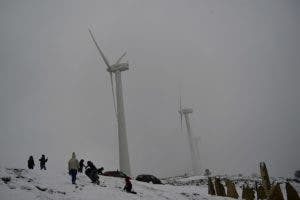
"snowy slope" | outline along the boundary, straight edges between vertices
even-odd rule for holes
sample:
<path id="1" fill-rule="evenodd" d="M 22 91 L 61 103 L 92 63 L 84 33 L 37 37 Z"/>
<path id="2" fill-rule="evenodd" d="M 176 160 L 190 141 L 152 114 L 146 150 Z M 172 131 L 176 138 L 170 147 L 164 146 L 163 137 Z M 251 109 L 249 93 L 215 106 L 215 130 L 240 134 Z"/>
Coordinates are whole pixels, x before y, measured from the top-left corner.
<path id="1" fill-rule="evenodd" d="M 168 200 L 175 199 L 180 200 L 217 199 L 215 200 L 228 199 L 230 198 L 214 197 L 210 197 L 207 193 L 207 187 L 191 186 L 155 185 L 132 180 L 133 187 L 137 194 L 132 194 L 124 192 L 122 190 L 124 183 L 124 179 L 109 177 L 100 177 L 101 182 L 100 186 L 91 183 L 89 179 L 81 173 L 78 178 L 77 187 L 71 184 L 70 176 L 65 172 L 58 173 L 50 170 L 45 171 L 21 169 L 0 169 L 0 177 L 11 177 L 10 181 L 6 183 L 0 179 L 0 200 L 30 200 L 34 199 L 51 200 L 97 200 L 101 199 L 110 200 L 138 200 L 142 199 L 147 200 Z"/>
<path id="2" fill-rule="evenodd" d="M 124 185 L 124 179 L 118 178 L 100 176 L 101 185 L 99 186 L 91 183 L 88 177 L 83 174 L 79 174 L 77 182 L 77 186 L 71 184 L 70 176 L 65 172 L 58 172 L 49 170 L 45 171 L 38 170 L 16 169 L 12 169 L 0 168 L 0 200 L 31 200 L 35 199 L 48 200 L 97 200 L 101 199 L 106 200 L 201 200 L 205 199 L 208 200 L 212 199 L 217 200 L 231 199 L 232 198 L 218 197 L 207 195 L 207 187 L 206 183 L 204 184 L 206 177 L 199 176 L 182 178 L 178 177 L 173 179 L 174 185 L 167 184 L 163 185 L 155 185 L 132 180 L 133 187 L 137 194 L 132 194 L 121 191 Z M 2 179 L 10 178 L 9 182 L 5 183 Z M 241 190 L 238 186 L 238 192 L 241 197 Z M 299 184 L 293 184 L 298 189 Z M 179 182 L 184 183 L 182 186 Z M 283 192 L 284 194 L 285 192 L 282 186 Z"/>

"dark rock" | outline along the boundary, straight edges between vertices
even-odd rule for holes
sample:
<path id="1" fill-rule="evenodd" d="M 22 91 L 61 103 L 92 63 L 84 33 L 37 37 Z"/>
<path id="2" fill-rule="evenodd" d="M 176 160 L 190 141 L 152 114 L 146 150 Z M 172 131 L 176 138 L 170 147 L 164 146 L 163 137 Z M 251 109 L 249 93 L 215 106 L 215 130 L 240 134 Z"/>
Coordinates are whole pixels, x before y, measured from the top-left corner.
<path id="1" fill-rule="evenodd" d="M 300 170 L 296 170 L 298 171 L 295 171 L 295 178 L 300 179 Z"/>
<path id="2" fill-rule="evenodd" d="M 208 194 L 213 195 L 217 194 L 215 192 L 215 191 L 213 183 L 210 176 L 209 178 L 208 176 Z"/>
<path id="3" fill-rule="evenodd" d="M 189 197 L 189 194 L 182 192 L 181 194 L 186 197 Z"/>
<path id="4" fill-rule="evenodd" d="M 28 186 L 21 186 L 20 188 L 23 190 L 28 190 L 28 191 L 32 190 L 32 188 Z"/>
<path id="5" fill-rule="evenodd" d="M 48 189 L 43 187 L 38 186 L 34 186 L 41 191 L 46 191 Z"/>
<path id="6" fill-rule="evenodd" d="M 300 199 L 298 193 L 295 189 L 291 184 L 287 182 L 286 185 L 287 200 L 298 200 Z"/>
<path id="7" fill-rule="evenodd" d="M 220 178 L 215 177 L 215 189 L 217 196 L 226 196 L 225 189 L 222 183 L 221 182 Z"/>
<path id="8" fill-rule="evenodd" d="M 7 186 L 11 189 L 16 189 L 16 187 L 12 185 L 7 184 L 9 185 Z"/>
<path id="9" fill-rule="evenodd" d="M 284 198 L 281 190 L 280 185 L 278 182 L 277 184 L 273 185 L 270 191 L 270 194 L 269 199 L 272 200 L 284 200 Z"/>
<path id="10" fill-rule="evenodd" d="M 225 179 L 225 183 L 227 188 L 227 197 L 229 197 L 233 198 L 238 199 L 239 196 L 236 190 L 235 184 L 230 180 L 228 178 L 226 181 Z"/>
<path id="11" fill-rule="evenodd" d="M 50 188 L 47 192 L 50 194 L 53 194 L 55 192 L 51 189 Z"/>
<path id="12" fill-rule="evenodd" d="M 65 195 L 67 193 L 62 191 L 57 191 L 58 194 L 62 194 Z"/>
<path id="13" fill-rule="evenodd" d="M 257 195 L 257 199 L 267 199 L 267 198 L 266 194 L 262 185 L 259 185 L 257 189 L 256 188 Z"/>
<path id="14" fill-rule="evenodd" d="M 1 178 L 4 183 L 6 184 L 11 181 L 11 177 L 3 177 Z"/>

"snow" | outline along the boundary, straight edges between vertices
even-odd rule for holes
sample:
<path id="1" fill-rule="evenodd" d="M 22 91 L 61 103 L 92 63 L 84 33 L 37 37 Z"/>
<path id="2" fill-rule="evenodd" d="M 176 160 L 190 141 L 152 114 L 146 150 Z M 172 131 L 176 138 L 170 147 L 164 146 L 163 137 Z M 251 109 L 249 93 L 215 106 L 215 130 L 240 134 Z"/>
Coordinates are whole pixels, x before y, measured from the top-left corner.
<path id="1" fill-rule="evenodd" d="M 37 170 L 17 169 L 8 169 L 0 168 L 0 177 L 11 177 L 11 181 L 6 184 L 2 181 L 0 181 L 0 200 L 30 200 L 34 199 L 49 200 L 97 200 L 101 199 L 110 200 L 139 200 L 143 199 L 145 200 L 176 199 L 180 200 L 193 199 L 227 199 L 220 197 L 210 197 L 207 193 L 207 187 L 189 186 L 155 185 L 132 180 L 133 188 L 138 194 L 133 194 L 122 191 L 124 184 L 124 179 L 119 178 L 100 176 L 100 186 L 92 183 L 91 182 L 88 177 L 83 174 L 78 174 L 77 185 L 71 184 L 71 179 L 67 172 L 58 172 L 49 170 L 45 171 Z"/>
<path id="2" fill-rule="evenodd" d="M 50 171 L 52 170 L 43 171 L 36 169 L 32 170 L 22 169 L 16 169 L 0 168 L 0 177 L 11 177 L 10 181 L 6 183 L 0 179 L 0 200 L 31 200 L 35 199 L 48 200 L 97 200 L 101 199 L 106 200 L 171 200 L 218 200 L 231 199 L 231 198 L 211 196 L 207 194 L 207 188 L 206 184 L 201 185 L 172 185 L 168 184 L 162 185 L 156 185 L 132 180 L 133 188 L 138 194 L 133 194 L 122 191 L 124 184 L 124 180 L 120 178 L 100 176 L 100 185 L 92 184 L 88 177 L 83 174 L 78 174 L 77 185 L 71 184 L 71 178 L 66 171 L 64 172 Z M 185 182 L 191 181 L 191 183 L 199 179 L 206 179 L 206 177 L 199 176 L 199 177 L 178 178 L 178 182 L 182 181 Z M 241 193 L 240 188 L 237 192 Z"/>

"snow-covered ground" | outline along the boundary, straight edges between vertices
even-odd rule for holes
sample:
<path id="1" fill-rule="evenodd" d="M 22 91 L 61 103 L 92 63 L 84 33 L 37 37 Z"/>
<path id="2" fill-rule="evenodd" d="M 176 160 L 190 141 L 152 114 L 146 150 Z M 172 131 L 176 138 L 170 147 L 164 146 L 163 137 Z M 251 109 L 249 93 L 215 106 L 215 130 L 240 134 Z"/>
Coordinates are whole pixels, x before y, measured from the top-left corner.
<path id="1" fill-rule="evenodd" d="M 106 200 L 130 200 L 139 199 L 150 200 L 168 200 L 175 199 L 179 200 L 216 199 L 227 199 L 229 198 L 215 197 L 210 197 L 207 193 L 207 187 L 191 186 L 155 185 L 132 180 L 133 188 L 138 194 L 132 194 L 122 191 L 124 184 L 124 179 L 118 178 L 100 176 L 101 183 L 100 186 L 91 183 L 88 177 L 83 174 L 79 174 L 77 182 L 77 186 L 71 184 L 71 179 L 67 172 L 62 172 L 58 173 L 50 170 L 44 171 L 38 170 L 16 169 L 8 169 L 0 168 L 0 177 L 11 177 L 10 181 L 6 183 L 0 179 L 0 200 L 31 200 L 35 199 L 48 200 L 58 200 L 62 199 L 67 200 L 97 200 L 101 199 Z"/>
<path id="2" fill-rule="evenodd" d="M 48 170 L 44 171 L 39 170 L 15 169 L 0 168 L 0 177 L 5 179 L 10 177 L 10 181 L 6 183 L 2 180 L 0 180 L 0 200 L 32 200 L 36 199 L 47 200 L 99 200 L 101 199 L 106 200 L 142 200 L 196 200 L 211 199 L 218 200 L 231 199 L 229 198 L 211 196 L 207 194 L 207 188 L 206 184 L 190 185 L 172 185 L 168 184 L 162 185 L 155 185 L 132 180 L 133 188 L 138 194 L 132 194 L 122 191 L 124 184 L 124 180 L 120 178 L 106 177 L 100 176 L 101 185 L 94 185 L 84 174 L 79 174 L 76 186 L 71 184 L 71 179 L 67 172 L 60 172 Z M 191 177 L 183 179 L 178 177 L 176 182 L 183 182 L 196 181 L 199 179 L 205 179 L 205 177 Z M 242 191 L 238 190 L 239 194 Z"/>

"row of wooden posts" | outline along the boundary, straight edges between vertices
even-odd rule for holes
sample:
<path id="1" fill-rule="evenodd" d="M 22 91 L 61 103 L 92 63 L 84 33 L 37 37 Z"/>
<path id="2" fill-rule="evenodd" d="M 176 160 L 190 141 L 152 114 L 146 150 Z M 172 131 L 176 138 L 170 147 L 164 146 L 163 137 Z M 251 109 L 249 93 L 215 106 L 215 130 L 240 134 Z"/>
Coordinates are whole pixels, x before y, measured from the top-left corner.
<path id="1" fill-rule="evenodd" d="M 255 191 L 256 193 L 256 199 L 279 200 L 284 200 L 283 194 L 280 187 L 280 183 L 275 183 L 271 184 L 266 166 L 263 161 L 260 165 L 261 179 L 263 180 L 258 185 L 256 181 L 255 187 L 250 187 L 246 182 L 242 188 L 242 199 L 251 200 L 255 200 Z M 217 177 L 214 178 L 214 185 L 211 176 L 208 179 L 208 194 L 212 195 L 223 196 L 229 197 L 237 199 L 239 198 L 239 194 L 237 192 L 236 187 L 233 181 L 226 179 L 224 180 L 227 190 L 226 194 L 224 186 L 221 182 L 221 179 Z M 289 182 L 286 182 L 286 190 L 287 200 L 300 200 L 298 193 Z"/>

